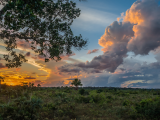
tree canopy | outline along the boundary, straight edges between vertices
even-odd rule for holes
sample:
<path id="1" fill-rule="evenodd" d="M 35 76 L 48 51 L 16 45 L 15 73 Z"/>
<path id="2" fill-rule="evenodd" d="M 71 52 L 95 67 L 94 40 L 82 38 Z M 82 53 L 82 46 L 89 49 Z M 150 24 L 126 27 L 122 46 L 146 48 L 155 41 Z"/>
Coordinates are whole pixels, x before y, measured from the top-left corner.
<path id="1" fill-rule="evenodd" d="M 74 47 L 79 50 L 87 45 L 88 41 L 87 39 L 83 39 L 81 34 L 78 36 L 74 36 L 70 26 L 72 25 L 74 19 L 80 16 L 80 9 L 76 7 L 76 3 L 70 0 L 15 0 L 3 0 L 2 3 L 6 2 L 0 12 L 0 37 L 6 45 L 6 49 L 8 52 L 8 54 L 4 55 L 4 58 L 7 62 L 6 66 L 9 68 L 21 66 L 22 63 L 27 61 L 24 55 L 20 53 L 17 54 L 15 50 L 17 47 L 17 39 L 24 40 L 30 44 L 32 49 L 36 53 L 45 57 L 45 62 L 47 62 L 50 60 L 55 60 L 56 62 L 61 60 L 60 55 L 65 54 L 69 55 L 72 54 L 71 48 Z"/>
<path id="2" fill-rule="evenodd" d="M 82 86 L 81 80 L 77 78 L 75 78 L 71 83 L 72 86 L 73 84 L 76 88 L 77 90 L 78 88 L 78 86 Z"/>

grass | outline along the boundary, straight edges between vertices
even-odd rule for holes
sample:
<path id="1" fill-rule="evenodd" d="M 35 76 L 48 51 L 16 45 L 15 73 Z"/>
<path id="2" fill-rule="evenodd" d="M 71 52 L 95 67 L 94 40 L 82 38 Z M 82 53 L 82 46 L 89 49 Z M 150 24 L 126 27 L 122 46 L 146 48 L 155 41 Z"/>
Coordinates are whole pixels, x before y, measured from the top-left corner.
<path id="1" fill-rule="evenodd" d="M 151 90 L 139 89 L 135 90 L 131 89 L 109 88 L 88 88 L 76 90 L 70 87 L 65 87 L 43 88 L 20 86 L 10 87 L 12 86 L 2 87 L 0 94 L 0 120 L 127 120 L 160 120 L 160 90 Z"/>

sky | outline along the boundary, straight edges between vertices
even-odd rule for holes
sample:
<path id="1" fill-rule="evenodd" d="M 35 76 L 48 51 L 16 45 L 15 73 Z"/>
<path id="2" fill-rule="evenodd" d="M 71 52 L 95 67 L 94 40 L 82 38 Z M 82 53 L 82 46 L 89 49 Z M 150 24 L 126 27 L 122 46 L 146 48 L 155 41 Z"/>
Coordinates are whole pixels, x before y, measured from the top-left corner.
<path id="1" fill-rule="evenodd" d="M 7 54 L 4 43 L 1 40 L 0 45 L 0 76 L 6 77 L 4 83 L 11 85 L 16 85 L 22 82 L 31 82 L 36 84 L 34 85 L 40 84 L 45 87 L 70 86 L 72 81 L 76 78 L 80 79 L 84 87 L 88 86 L 103 87 L 120 87 L 143 88 L 159 88 L 160 84 L 160 14 L 160 4 L 159 0 L 97 0 L 88 0 L 85 2 L 80 2 L 75 0 L 77 6 L 81 11 L 81 15 L 75 19 L 71 27 L 75 36 L 81 34 L 83 38 L 87 38 L 89 42 L 87 47 L 79 51 L 72 47 L 73 54 L 69 56 L 62 55 L 62 60 L 58 62 L 52 61 L 45 63 L 43 58 L 36 56 L 34 52 L 30 48 L 29 44 L 25 43 L 22 39 L 17 41 L 17 51 L 21 52 L 25 55 L 29 62 L 23 64 L 20 68 L 9 68 L 5 67 L 5 61 L 3 58 L 3 54 Z"/>

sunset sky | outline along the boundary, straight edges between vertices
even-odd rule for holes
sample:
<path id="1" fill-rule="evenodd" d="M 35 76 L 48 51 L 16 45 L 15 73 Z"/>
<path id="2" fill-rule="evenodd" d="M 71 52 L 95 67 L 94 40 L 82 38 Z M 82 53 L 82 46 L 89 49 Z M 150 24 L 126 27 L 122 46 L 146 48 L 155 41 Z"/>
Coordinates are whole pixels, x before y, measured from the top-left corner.
<path id="1" fill-rule="evenodd" d="M 69 86 L 74 78 L 78 77 L 82 82 L 83 86 L 106 86 L 119 87 L 154 88 L 160 88 L 160 16 L 160 4 L 159 0 L 91 0 L 87 0 L 87 2 L 80 2 L 76 1 L 77 7 L 81 9 L 81 13 L 80 17 L 76 18 L 73 23 L 71 27 L 74 35 L 81 35 L 89 40 L 88 46 L 84 49 L 78 51 L 74 48 L 72 48 L 73 54 L 69 56 L 62 55 L 62 60 L 58 62 L 52 61 L 45 63 L 43 58 L 36 57 L 34 52 L 30 48 L 29 44 L 24 44 L 26 43 L 20 40 L 17 41 L 18 47 L 16 51 L 20 53 L 21 52 L 26 55 L 28 62 L 23 64 L 20 68 L 11 68 L 9 69 L 5 67 L 5 60 L 3 60 L 3 54 L 7 54 L 4 43 L 0 40 L 0 75 L 5 77 L 5 83 L 12 85 L 20 84 L 22 82 L 32 82 L 36 84 L 34 85 L 40 84 L 45 87 L 64 86 Z"/>

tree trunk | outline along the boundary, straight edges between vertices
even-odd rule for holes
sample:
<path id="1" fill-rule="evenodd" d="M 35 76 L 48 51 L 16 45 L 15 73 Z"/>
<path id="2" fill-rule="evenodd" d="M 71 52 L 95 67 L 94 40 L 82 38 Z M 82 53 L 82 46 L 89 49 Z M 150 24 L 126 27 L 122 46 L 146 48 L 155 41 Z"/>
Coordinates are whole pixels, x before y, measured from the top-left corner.
<path id="1" fill-rule="evenodd" d="M 76 90 L 78 90 L 78 86 L 76 86 Z"/>

